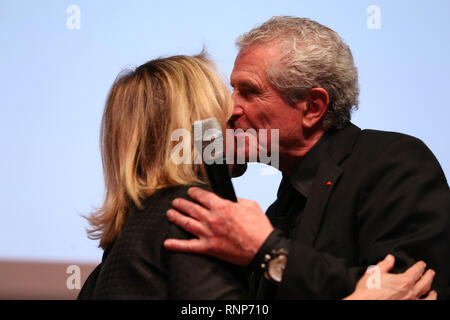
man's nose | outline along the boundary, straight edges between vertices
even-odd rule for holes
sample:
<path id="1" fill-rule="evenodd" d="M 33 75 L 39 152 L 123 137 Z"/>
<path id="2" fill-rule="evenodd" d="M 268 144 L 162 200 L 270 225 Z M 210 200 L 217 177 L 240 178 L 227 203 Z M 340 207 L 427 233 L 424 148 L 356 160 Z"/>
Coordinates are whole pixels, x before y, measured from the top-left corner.
<path id="1" fill-rule="evenodd" d="M 235 119 L 243 115 L 244 111 L 242 106 L 236 93 L 236 91 L 235 90 L 232 94 L 233 106 L 232 119 Z"/>
<path id="2" fill-rule="evenodd" d="M 239 106 L 235 105 L 234 106 L 232 114 L 232 118 L 236 119 L 237 118 L 243 115 L 244 113 L 243 108 Z"/>
<path id="3" fill-rule="evenodd" d="M 230 119 L 229 119 L 227 124 L 228 128 L 234 128 L 235 124 L 235 120 L 236 122 L 244 113 L 242 108 L 238 106 L 235 105 L 233 109 L 232 115 L 231 115 Z"/>

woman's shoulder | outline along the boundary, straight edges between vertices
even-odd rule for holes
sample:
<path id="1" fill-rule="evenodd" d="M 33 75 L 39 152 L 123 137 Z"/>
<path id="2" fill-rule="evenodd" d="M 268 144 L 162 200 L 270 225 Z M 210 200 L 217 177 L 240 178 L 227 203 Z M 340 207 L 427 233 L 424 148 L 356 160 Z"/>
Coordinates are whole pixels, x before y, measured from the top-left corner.
<path id="1" fill-rule="evenodd" d="M 163 207 L 169 209 L 172 205 L 171 206 L 172 201 L 176 198 L 182 198 L 191 200 L 187 192 L 189 188 L 194 187 L 199 187 L 207 190 L 211 190 L 210 186 L 203 184 L 193 184 L 189 185 L 181 185 L 169 187 L 157 190 L 157 191 L 143 201 L 143 207 L 141 211 L 153 211 L 157 206 Z"/>
<path id="2" fill-rule="evenodd" d="M 190 187 L 196 186 L 208 189 L 210 188 L 205 185 L 180 185 L 166 188 L 160 189 L 142 201 L 142 207 L 140 208 L 134 207 L 130 209 L 121 233 L 122 238 L 123 236 L 135 238 L 143 236 L 146 238 L 165 237 L 170 231 L 170 226 L 171 224 L 166 217 L 166 213 L 172 206 L 172 201 L 176 198 L 182 198 L 190 200 L 187 192 Z"/>

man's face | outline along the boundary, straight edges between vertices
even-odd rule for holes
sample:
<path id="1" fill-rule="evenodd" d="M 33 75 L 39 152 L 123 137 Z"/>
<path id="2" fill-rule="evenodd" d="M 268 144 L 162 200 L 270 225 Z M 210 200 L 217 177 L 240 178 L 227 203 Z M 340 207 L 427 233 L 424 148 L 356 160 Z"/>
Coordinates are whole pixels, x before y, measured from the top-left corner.
<path id="1" fill-rule="evenodd" d="M 234 104 L 234 109 L 229 125 L 233 130 L 240 129 L 245 131 L 252 128 L 257 131 L 260 129 L 267 129 L 269 134 L 267 146 L 259 144 L 258 146 L 259 150 L 264 149 L 271 150 L 270 137 L 270 129 L 279 129 L 280 156 L 284 149 L 286 149 L 297 146 L 302 143 L 303 139 L 301 124 L 302 116 L 302 111 L 299 105 L 293 106 L 287 104 L 273 87 L 267 77 L 267 67 L 282 53 L 277 44 L 273 46 L 252 46 L 241 51 L 237 56 L 231 76 L 231 85 L 234 89 L 232 96 Z M 245 148 L 246 161 L 248 161 L 249 157 L 249 148 L 247 144 Z M 237 152 L 243 152 L 242 147 L 238 147 Z"/>

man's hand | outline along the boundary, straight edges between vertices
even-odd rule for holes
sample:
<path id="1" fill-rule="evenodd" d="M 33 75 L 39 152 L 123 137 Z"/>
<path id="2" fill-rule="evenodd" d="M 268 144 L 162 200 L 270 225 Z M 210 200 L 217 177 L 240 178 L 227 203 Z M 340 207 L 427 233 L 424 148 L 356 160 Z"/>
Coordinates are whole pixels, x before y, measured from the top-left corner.
<path id="1" fill-rule="evenodd" d="M 422 300 L 437 300 L 437 294 L 434 290 L 430 291 L 431 286 L 435 273 L 430 269 L 425 273 L 426 264 L 422 261 L 416 263 L 403 273 L 399 274 L 388 273 L 394 265 L 395 259 L 393 255 L 388 255 L 385 259 L 379 262 L 376 266 L 380 271 L 380 288 L 369 288 L 368 282 L 373 275 L 369 268 L 358 282 L 354 292 L 344 300 L 416 300 L 425 295 L 427 296 Z"/>
<path id="2" fill-rule="evenodd" d="M 172 204 L 174 208 L 167 211 L 168 219 L 198 238 L 187 240 L 168 239 L 163 243 L 167 249 L 184 252 L 207 254 L 238 265 L 248 265 L 273 229 L 269 220 L 256 202 L 239 198 L 237 203 L 222 199 L 213 193 L 197 188 L 190 188 L 188 192 L 189 196 L 201 205 L 179 198 L 175 199 Z"/>

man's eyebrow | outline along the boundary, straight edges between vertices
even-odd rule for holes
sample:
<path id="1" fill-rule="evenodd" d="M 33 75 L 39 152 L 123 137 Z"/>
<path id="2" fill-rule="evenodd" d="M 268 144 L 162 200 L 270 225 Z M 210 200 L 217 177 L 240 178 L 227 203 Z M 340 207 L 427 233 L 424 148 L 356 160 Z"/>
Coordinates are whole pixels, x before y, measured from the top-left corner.
<path id="1" fill-rule="evenodd" d="M 255 83 L 248 81 L 238 81 L 235 83 L 230 85 L 234 88 L 236 86 L 241 88 L 248 89 L 257 90 L 258 89 L 258 85 Z"/>

